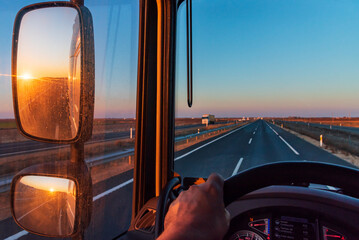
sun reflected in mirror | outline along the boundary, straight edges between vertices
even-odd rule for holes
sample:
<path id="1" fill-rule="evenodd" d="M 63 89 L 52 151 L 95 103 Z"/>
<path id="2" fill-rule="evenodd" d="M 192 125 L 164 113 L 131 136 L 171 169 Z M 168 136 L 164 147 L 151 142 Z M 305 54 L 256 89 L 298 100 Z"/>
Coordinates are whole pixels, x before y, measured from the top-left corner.
<path id="1" fill-rule="evenodd" d="M 31 11 L 24 15 L 20 27 L 18 39 L 17 52 L 16 89 L 18 116 L 22 130 L 33 137 L 55 140 L 72 140 L 77 136 L 79 128 L 80 114 L 81 74 L 81 36 L 79 19 L 79 15 L 75 9 L 64 7 L 60 7 L 52 9 L 48 8 Z M 46 16 L 46 24 L 43 23 L 43 16 Z"/>
<path id="2" fill-rule="evenodd" d="M 24 74 L 17 77 L 24 80 L 30 80 L 34 78 L 31 74 L 27 73 Z"/>
<path id="3" fill-rule="evenodd" d="M 73 230 L 76 212 L 76 185 L 74 181 L 66 178 L 30 175 L 28 176 L 24 176 L 16 182 L 14 196 L 14 211 L 17 221 L 23 226 L 36 232 L 45 234 L 58 235 L 66 235 L 71 234 Z"/>

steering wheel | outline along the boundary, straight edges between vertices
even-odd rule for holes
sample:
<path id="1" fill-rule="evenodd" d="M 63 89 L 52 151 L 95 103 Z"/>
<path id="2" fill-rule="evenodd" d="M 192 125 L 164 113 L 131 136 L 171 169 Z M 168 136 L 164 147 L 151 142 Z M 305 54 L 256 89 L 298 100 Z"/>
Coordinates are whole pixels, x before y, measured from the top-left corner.
<path id="1" fill-rule="evenodd" d="M 224 183 L 224 190 L 223 198 L 225 207 L 237 199 L 255 190 L 269 186 L 276 185 L 291 185 L 307 183 L 314 183 L 333 186 L 341 188 L 345 194 L 359 199 L 359 170 L 352 168 L 327 163 L 304 161 L 292 161 L 288 162 L 277 162 L 259 166 L 249 169 L 227 179 Z M 155 238 L 159 237 L 164 228 L 164 221 L 170 202 L 174 200 L 173 195 L 173 187 L 180 183 L 179 178 L 173 178 L 163 189 L 158 201 L 155 226 Z"/>

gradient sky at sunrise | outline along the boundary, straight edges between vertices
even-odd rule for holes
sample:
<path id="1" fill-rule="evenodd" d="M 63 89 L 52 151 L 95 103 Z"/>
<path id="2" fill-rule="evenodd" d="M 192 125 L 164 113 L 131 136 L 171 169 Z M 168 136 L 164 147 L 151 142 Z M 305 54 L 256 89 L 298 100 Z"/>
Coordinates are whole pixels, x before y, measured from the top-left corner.
<path id="1" fill-rule="evenodd" d="M 348 116 L 359 116 L 359 66 L 359 2 L 355 0 L 350 1 L 324 0 L 193 0 L 193 29 L 194 105 L 190 110 L 186 105 L 186 65 L 185 32 L 185 9 L 183 4 L 179 11 L 176 80 L 176 117 L 198 117 L 205 113 L 211 113 L 217 116 Z M 84 0 L 93 16 L 95 37 L 96 87 L 95 117 L 135 117 L 135 110 L 138 32 L 138 2 L 130 0 L 98 1 Z M 0 76 L 0 118 L 13 118 L 12 109 L 10 68 L 12 27 L 17 11 L 30 1 L 1 1 L 0 16 L 0 63 Z"/>
<path id="2" fill-rule="evenodd" d="M 223 1 L 193 0 L 193 37 L 194 99 L 193 109 L 187 109 L 185 100 L 177 101 L 178 115 L 196 116 L 196 112 L 207 112 L 222 116 L 328 116 L 359 115 L 359 65 L 359 1 L 297 0 L 277 0 L 273 1 L 261 0 Z M 180 91 L 185 95 L 186 76 L 185 33 L 185 6 L 180 10 L 179 35 L 179 48 L 185 49 L 179 52 L 177 73 Z"/>
<path id="3" fill-rule="evenodd" d="M 67 78 L 69 74 L 69 58 L 73 31 L 73 27 L 77 15 L 77 11 L 73 9 L 64 7 L 60 10 L 55 8 L 51 9 L 43 9 L 30 12 L 24 16 L 19 34 L 17 68 L 17 75 L 22 76 L 26 74 L 35 78 L 54 77 Z M 48 44 L 50 42 L 53 44 Z"/>

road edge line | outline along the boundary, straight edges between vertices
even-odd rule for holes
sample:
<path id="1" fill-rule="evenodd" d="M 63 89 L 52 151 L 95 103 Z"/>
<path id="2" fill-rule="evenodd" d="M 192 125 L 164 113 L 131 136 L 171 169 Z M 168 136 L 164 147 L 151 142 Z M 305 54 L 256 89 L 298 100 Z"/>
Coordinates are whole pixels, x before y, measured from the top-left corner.
<path id="1" fill-rule="evenodd" d="M 198 147 L 178 157 L 173 160 L 175 161 L 179 160 L 184 157 L 185 157 L 202 148 L 209 145 L 210 144 L 215 142 L 231 134 L 244 128 L 245 127 L 246 127 L 252 124 L 253 122 L 249 124 L 247 124 L 238 128 L 215 139 Z"/>
<path id="2" fill-rule="evenodd" d="M 213 140 L 193 150 L 174 159 L 174 161 L 178 160 L 202 148 L 210 144 L 227 136 L 239 130 L 252 124 L 253 123 L 251 123 L 240 127 L 232 131 Z M 127 185 L 133 182 L 134 180 L 132 177 L 131 179 L 103 192 L 93 197 L 93 202 L 94 202 L 103 197 Z M 25 230 L 22 231 L 17 233 L 4 239 L 5 240 L 14 240 L 18 239 L 23 236 L 27 235 L 29 233 Z M 238 168 L 239 170 L 239 165 Z"/>
<path id="3" fill-rule="evenodd" d="M 4 239 L 5 240 L 15 240 L 20 238 L 28 234 L 30 232 L 25 231 L 27 230 L 23 230 L 15 234 Z"/>
<path id="4" fill-rule="evenodd" d="M 271 130 L 275 132 L 282 141 L 297 155 L 300 155 L 299 152 L 294 149 L 285 139 L 281 136 L 267 123 L 266 123 Z"/>
<path id="5" fill-rule="evenodd" d="M 293 151 L 296 155 L 300 155 L 286 140 L 282 137 L 279 135 L 279 138 Z"/>
<path id="6" fill-rule="evenodd" d="M 99 199 L 119 189 L 133 182 L 134 180 L 132 177 L 129 181 L 128 179 L 127 181 L 120 184 L 97 195 L 93 197 L 93 202 L 94 202 Z"/>

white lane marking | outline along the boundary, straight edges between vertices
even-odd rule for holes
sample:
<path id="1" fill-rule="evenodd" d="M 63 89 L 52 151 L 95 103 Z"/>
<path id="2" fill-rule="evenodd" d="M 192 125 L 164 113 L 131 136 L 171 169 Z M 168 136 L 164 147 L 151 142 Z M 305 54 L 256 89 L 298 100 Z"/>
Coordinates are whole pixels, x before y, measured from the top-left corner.
<path id="1" fill-rule="evenodd" d="M 62 235 L 62 230 L 61 226 L 62 220 L 61 222 L 63 211 L 61 207 L 61 210 L 58 221 L 58 225 L 59 235 Z"/>
<path id="2" fill-rule="evenodd" d="M 193 150 L 174 159 L 175 161 L 180 159 L 204 147 L 212 143 L 229 135 L 243 128 L 252 124 L 253 123 L 246 125 L 245 125 L 228 133 L 201 146 Z M 95 201 L 125 186 L 133 182 L 133 178 L 116 186 L 94 197 L 93 196 L 93 201 Z M 19 238 L 28 234 L 28 232 L 24 230 L 22 231 L 17 233 L 3 240 L 15 240 Z"/>
<path id="3" fill-rule="evenodd" d="M 240 159 L 237 164 L 232 174 L 232 176 L 236 175 L 237 174 L 240 167 L 242 163 L 243 159 L 244 158 L 240 158 Z"/>
<path id="4" fill-rule="evenodd" d="M 266 123 L 270 129 L 276 133 L 276 135 L 278 135 L 281 140 L 293 151 L 296 155 L 300 155 L 288 142 L 275 131 L 268 123 Z"/>
<path id="5" fill-rule="evenodd" d="M 232 131 L 222 136 L 207 143 L 189 152 L 178 157 L 174 159 L 175 161 L 180 159 L 202 148 L 208 145 L 225 137 L 251 124 L 248 124 Z M 123 183 L 108 190 L 94 197 L 93 196 L 93 201 L 95 201 L 117 190 L 133 182 L 133 178 Z"/>
<path id="6" fill-rule="evenodd" d="M 133 178 L 116 186 L 98 195 L 94 197 L 93 196 L 93 201 L 95 201 L 115 191 L 133 182 Z"/>
<path id="7" fill-rule="evenodd" d="M 252 139 L 251 137 L 248 143 L 249 144 L 251 144 L 252 140 Z"/>
<path id="8" fill-rule="evenodd" d="M 19 221 L 32 212 L 43 206 L 43 205 L 48 203 L 49 202 L 54 200 L 54 198 L 51 198 L 51 199 L 43 203 L 37 207 L 31 210 L 20 217 L 18 218 L 18 222 Z"/>
<path id="9" fill-rule="evenodd" d="M 292 151 L 297 155 L 299 155 L 299 153 L 285 140 L 280 136 L 279 137 Z"/>
<path id="10" fill-rule="evenodd" d="M 69 221 L 72 229 L 74 226 L 74 222 L 75 216 L 70 205 L 68 201 L 67 202 L 67 206 L 69 210 L 69 211 L 71 214 L 71 219 L 69 219 Z"/>
<path id="11" fill-rule="evenodd" d="M 271 130 L 277 135 L 279 136 L 279 134 L 267 123 L 266 123 Z"/>
<path id="12" fill-rule="evenodd" d="M 201 146 L 186 153 L 174 159 L 174 161 L 176 161 L 186 156 L 187 156 L 192 153 L 206 146 L 223 138 L 239 130 L 252 124 L 251 122 L 250 124 L 246 125 L 243 126 L 228 133 L 209 142 L 205 144 L 201 145 Z"/>
<path id="13" fill-rule="evenodd" d="M 28 233 L 28 232 L 24 230 L 22 231 L 17 233 L 3 240 L 15 240 L 22 237 L 23 236 L 27 235 Z"/>
<path id="14" fill-rule="evenodd" d="M 256 132 L 254 130 L 253 134 L 254 136 Z"/>

